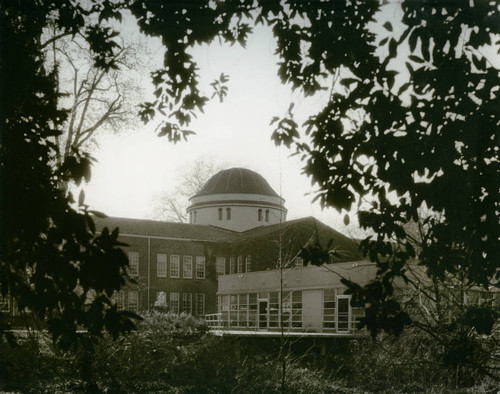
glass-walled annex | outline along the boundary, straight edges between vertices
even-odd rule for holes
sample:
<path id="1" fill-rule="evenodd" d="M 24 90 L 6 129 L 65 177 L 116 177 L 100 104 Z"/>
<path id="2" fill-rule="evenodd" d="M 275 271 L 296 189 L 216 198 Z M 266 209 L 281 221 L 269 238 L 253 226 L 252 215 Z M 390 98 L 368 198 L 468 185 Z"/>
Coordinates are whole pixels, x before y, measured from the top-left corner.
<path id="1" fill-rule="evenodd" d="M 341 282 L 341 277 L 365 284 L 375 276 L 376 268 L 371 262 L 353 262 L 351 263 L 340 263 L 319 267 L 293 267 L 284 271 L 274 270 L 248 272 L 241 274 L 223 275 L 218 277 L 217 309 L 219 313 L 206 316 L 207 322 L 211 328 L 232 331 L 280 331 L 282 325 L 287 332 L 322 333 L 351 335 L 359 332 L 357 323 L 364 314 L 363 307 L 352 306 L 349 295 L 344 294 L 346 288 Z"/>
<path id="2" fill-rule="evenodd" d="M 364 313 L 363 308 L 351 307 L 350 302 L 350 297 L 342 294 L 344 289 L 328 288 L 330 289 L 310 289 L 285 291 L 281 294 L 277 291 L 267 291 L 233 294 L 218 294 L 218 312 L 217 323 L 222 328 L 245 330 L 277 331 L 281 329 L 281 322 L 283 322 L 283 328 L 288 331 L 342 333 L 351 333 L 357 331 L 357 323 Z"/>

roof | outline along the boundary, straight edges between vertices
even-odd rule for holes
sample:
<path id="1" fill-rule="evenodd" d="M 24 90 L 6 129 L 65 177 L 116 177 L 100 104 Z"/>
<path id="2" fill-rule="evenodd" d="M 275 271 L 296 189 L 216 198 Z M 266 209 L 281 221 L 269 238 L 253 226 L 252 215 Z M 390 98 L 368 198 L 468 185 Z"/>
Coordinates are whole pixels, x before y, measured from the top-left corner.
<path id="1" fill-rule="evenodd" d="M 229 241 L 239 234 L 234 231 L 221 228 L 209 225 L 201 225 L 140 219 L 124 218 L 110 217 L 103 219 L 94 218 L 96 224 L 96 228 L 100 230 L 105 227 L 112 229 L 118 227 L 120 234 L 126 234 L 152 236 L 164 237 L 189 240 L 218 241 Z"/>
<path id="2" fill-rule="evenodd" d="M 242 232 L 233 231 L 210 225 L 202 225 L 139 219 L 109 217 L 105 219 L 94 218 L 97 230 L 101 230 L 105 227 L 112 229 L 118 227 L 121 234 L 165 237 L 189 241 L 233 242 L 241 246 L 245 244 L 248 248 L 266 249 L 269 242 L 276 243 L 281 230 L 282 239 L 292 243 L 297 248 L 304 247 L 309 240 L 318 241 L 325 248 L 329 241 L 333 240 L 331 247 L 338 251 L 341 255 L 340 261 L 355 261 L 363 258 L 355 241 L 338 232 L 327 225 L 312 217 L 301 218 L 276 224 L 263 226 Z"/>
<path id="3" fill-rule="evenodd" d="M 217 194 L 256 194 L 279 197 L 277 193 L 273 190 L 266 180 L 259 174 L 253 171 L 243 168 L 233 168 L 221 171 L 220 171 L 209 179 L 201 190 L 193 197 Z"/>
<path id="4" fill-rule="evenodd" d="M 331 239 L 331 248 L 336 250 L 340 255 L 339 261 L 354 261 L 363 259 L 363 256 L 359 249 L 358 243 L 354 240 L 337 231 L 313 217 L 305 217 L 276 224 L 260 227 L 242 232 L 236 240 L 242 242 L 252 242 L 256 248 L 262 247 L 262 244 L 270 241 L 275 242 L 279 238 L 280 230 L 282 242 L 290 242 L 297 247 L 303 247 L 309 242 L 319 242 L 320 245 L 326 248 Z"/>

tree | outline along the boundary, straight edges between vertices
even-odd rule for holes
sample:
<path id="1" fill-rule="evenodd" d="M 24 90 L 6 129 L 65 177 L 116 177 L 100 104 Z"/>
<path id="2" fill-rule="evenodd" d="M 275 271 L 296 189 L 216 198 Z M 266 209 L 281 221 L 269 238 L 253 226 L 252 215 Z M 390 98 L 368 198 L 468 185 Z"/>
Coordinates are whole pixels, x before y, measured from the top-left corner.
<path id="1" fill-rule="evenodd" d="M 456 277 L 467 287 L 499 288 L 499 221 L 498 180 L 500 175 L 499 146 L 499 65 L 493 59 L 500 43 L 499 17 L 496 2 L 424 2 L 406 1 L 393 5 L 382 2 L 238 2 L 205 8 L 199 2 L 188 7 L 172 5 L 158 13 L 148 13 L 146 1 L 135 2 L 133 10 L 145 32 L 164 34 L 171 39 L 169 47 L 180 48 L 181 54 L 167 59 L 168 71 L 157 73 L 160 78 L 174 68 L 182 70 L 180 82 L 154 80 L 160 90 L 157 102 L 143 108 L 143 115 L 151 116 L 163 105 L 170 105 L 172 98 L 162 92 L 174 92 L 174 97 L 184 97 L 185 109 L 202 109 L 202 101 L 194 100 L 189 93 L 197 93 L 192 64 L 183 69 L 178 64 L 190 59 L 183 49 L 182 31 L 168 32 L 159 28 L 172 18 L 177 29 L 183 22 L 181 14 L 207 23 L 189 37 L 207 43 L 220 33 L 218 27 L 230 19 L 244 42 L 254 23 L 265 23 L 272 27 L 278 46 L 280 80 L 310 96 L 329 89 L 330 101 L 316 114 L 312 114 L 302 127 L 310 141 L 303 143 L 291 109 L 285 117 L 273 119 L 275 141 L 295 148 L 305 162 L 305 171 L 318 188 L 317 197 L 323 205 L 349 211 L 356 207 L 359 224 L 377 234 L 362 241 L 363 252 L 379 265 L 378 279 L 364 288 L 348 282 L 357 302 L 367 305 L 365 323 L 374 335 L 381 329 L 397 334 L 412 320 L 394 296 L 394 278 L 408 279 L 408 262 L 415 259 L 432 281 L 444 283 L 449 276 Z M 426 219 L 422 247 L 417 253 L 405 228 L 406 224 L 419 221 L 419 210 L 429 208 L 434 213 Z M 181 126 L 165 125 L 164 134 L 178 132 L 189 117 L 185 111 L 174 112 Z M 386 18 L 400 13 L 401 19 L 394 24 Z M 479 332 L 484 329 L 477 320 L 470 328 Z"/>
<path id="2" fill-rule="evenodd" d="M 140 71 L 145 69 L 144 60 L 139 57 L 146 52 L 141 44 L 120 42 L 120 47 L 113 55 L 112 59 L 118 68 L 107 70 L 94 66 L 93 54 L 87 42 L 79 35 L 71 37 L 61 37 L 55 40 L 47 39 L 50 43 L 47 48 L 46 58 L 51 68 L 57 67 L 59 89 L 63 94 L 58 105 L 69 109 L 68 117 L 64 125 L 64 133 L 56 137 L 56 141 L 58 148 L 57 163 L 60 167 L 64 159 L 74 150 L 90 149 L 91 144 L 96 144 L 95 136 L 100 130 L 117 132 L 126 127 L 130 129 L 138 124 L 137 107 L 141 99 L 141 88 L 138 77 Z M 51 37 L 58 37 L 56 30 Z"/>
<path id="3" fill-rule="evenodd" d="M 194 162 L 188 167 L 184 169 L 181 175 L 181 182 L 175 187 L 173 193 L 159 195 L 154 197 L 153 202 L 152 217 L 157 220 L 159 219 L 169 221 L 180 222 L 184 223 L 187 222 L 187 217 L 186 210 L 188 206 L 190 198 L 199 192 L 208 180 L 216 173 L 223 169 L 219 166 L 209 159 L 202 157 Z"/>
<path id="4" fill-rule="evenodd" d="M 27 310 L 44 322 L 55 340 L 64 348 L 76 345 L 80 338 L 100 336 L 104 329 L 114 336 L 134 328 L 135 313 L 118 311 L 111 297 L 127 280 L 128 258 L 119 247 L 118 230 L 110 231 L 106 229 L 97 235 L 91 215 L 96 214 L 85 205 L 83 191 L 77 202 L 60 187 L 62 183 L 74 182 L 78 185 L 90 177 L 91 158 L 83 152 L 74 152 L 65 159 L 61 167 L 51 165 L 56 161 L 57 147 L 53 142 L 60 134 L 68 113 L 57 105 L 61 95 L 57 83 L 57 70 L 47 71 L 42 41 L 43 30 L 53 21 L 65 34 L 72 35 L 81 29 L 96 54 L 96 65 L 104 69 L 115 67 L 113 43 L 103 44 L 112 34 L 103 24 L 91 23 L 84 18 L 91 12 L 70 2 L 13 1 L 2 1 L 0 29 L 2 54 L 1 59 L 1 109 L 0 182 L 2 186 L 0 205 L 1 239 L 0 290 L 3 297 L 13 297 L 20 312 Z M 3 338 L 8 325 L 1 315 L 0 332 Z"/>
<path id="5" fill-rule="evenodd" d="M 55 135 L 65 115 L 55 106 L 54 76 L 42 68 L 39 37 L 49 14 L 54 14 L 57 25 L 68 34 L 84 31 L 98 66 L 110 70 L 117 45 L 112 28 L 92 22 L 91 13 L 101 21 L 121 17 L 121 12 L 129 9 L 144 34 L 161 38 L 165 46 L 164 68 L 152 73 L 156 100 L 142 105 L 140 115 L 145 122 L 160 114 L 167 116 L 158 133 L 174 141 L 193 133 L 185 127 L 204 107 L 209 98 L 198 89 L 198 69 L 188 49 L 217 40 L 244 45 L 254 23 L 265 23 L 272 27 L 278 46 L 280 80 L 309 95 L 330 89 L 330 101 L 316 114 L 312 114 L 303 127 L 311 140 L 302 143 L 292 110 L 286 117 L 274 119 L 276 141 L 295 147 L 305 162 L 305 171 L 317 186 L 321 204 L 347 210 L 357 206 L 359 223 L 377 235 L 362 242 L 363 251 L 380 266 L 378 279 L 363 289 L 350 283 L 355 300 L 367 305 L 365 323 L 375 334 L 380 328 L 398 334 L 410 319 L 394 296 L 394 277 L 407 278 L 408 261 L 415 258 L 432 280 L 442 281 L 451 274 L 468 285 L 498 288 L 499 224 L 498 182 L 500 169 L 498 140 L 499 96 L 498 67 L 487 54 L 498 50 L 500 22 L 495 2 L 426 2 L 404 1 L 392 7 L 391 15 L 399 11 L 402 17 L 396 26 L 383 17 L 388 4 L 375 2 L 232 1 L 222 2 L 160 2 L 144 0 L 91 2 L 86 8 L 78 2 L 19 2 L 12 0 L 2 3 L 3 45 L 11 50 L 2 57 L 2 75 L 13 76 L 3 91 L 2 102 L 11 97 L 16 98 L 4 108 L 2 127 L 10 132 L 2 143 L 2 179 L 15 180 L 18 187 L 8 201 L 4 198 L 2 210 L 18 231 L 8 228 L 8 243 L 26 241 L 25 251 L 38 244 L 32 234 L 47 234 L 54 201 L 62 201 L 54 188 L 54 173 L 42 165 L 54 149 L 45 142 Z M 425 206 L 445 220 L 437 220 L 434 215 L 425 219 L 426 229 L 422 250 L 417 254 L 403 225 L 419 220 L 418 211 Z M 17 162 L 5 147 L 28 154 L 26 163 Z M 11 43 L 26 43 L 26 48 L 16 53 Z M 24 212 L 12 196 L 23 196 Z M 14 133 L 22 124 L 31 134 Z M 26 220 L 16 222 L 10 212 L 15 212 Z M 17 178 L 9 166 L 19 167 Z M 41 179 L 32 186 L 27 179 Z M 81 179 L 81 170 L 71 172 Z M 16 267 L 11 260 L 4 268 Z M 15 273 L 23 272 L 23 266 L 14 269 Z M 12 64 L 23 64 L 15 71 Z M 474 323 L 470 329 L 482 330 Z M 37 229 L 25 234 L 25 228 Z"/>

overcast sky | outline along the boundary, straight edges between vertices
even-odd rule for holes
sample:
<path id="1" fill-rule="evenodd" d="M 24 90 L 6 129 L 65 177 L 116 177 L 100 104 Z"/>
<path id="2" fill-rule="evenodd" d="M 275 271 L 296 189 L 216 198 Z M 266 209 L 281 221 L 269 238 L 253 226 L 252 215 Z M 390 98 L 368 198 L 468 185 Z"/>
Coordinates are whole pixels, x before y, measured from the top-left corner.
<path id="1" fill-rule="evenodd" d="M 152 200 L 156 194 L 172 192 L 179 183 L 179 175 L 191 162 L 200 158 L 211 160 L 225 168 L 244 167 L 260 173 L 277 192 L 285 198 L 289 219 L 313 216 L 343 232 L 342 216 L 333 210 L 322 211 L 318 204 L 311 204 L 313 190 L 310 179 L 301 173 L 302 164 L 297 156 L 291 157 L 292 151 L 284 147 L 277 147 L 271 140 L 272 128 L 269 124 L 273 116 L 283 116 L 293 100 L 298 122 L 304 121 L 307 115 L 313 113 L 326 103 L 325 98 L 320 96 L 305 100 L 296 92 L 281 84 L 277 75 L 274 40 L 269 29 L 260 26 L 251 37 L 246 48 L 215 45 L 198 48 L 193 52 L 201 70 L 202 82 L 207 86 L 223 72 L 230 76 L 228 96 L 222 104 L 213 99 L 207 106 L 205 112 L 189 128 L 197 132 L 186 141 L 175 144 L 155 135 L 153 124 L 144 126 L 115 135 L 107 134 L 99 137 L 99 148 L 92 153 L 99 161 L 94 165 L 92 180 L 86 187 L 86 200 L 93 209 L 100 210 L 111 216 L 142 218 L 151 218 Z M 157 60 L 161 62 L 162 51 L 159 44 L 152 42 L 150 48 Z M 149 79 L 145 78 L 143 84 L 150 84 Z"/>

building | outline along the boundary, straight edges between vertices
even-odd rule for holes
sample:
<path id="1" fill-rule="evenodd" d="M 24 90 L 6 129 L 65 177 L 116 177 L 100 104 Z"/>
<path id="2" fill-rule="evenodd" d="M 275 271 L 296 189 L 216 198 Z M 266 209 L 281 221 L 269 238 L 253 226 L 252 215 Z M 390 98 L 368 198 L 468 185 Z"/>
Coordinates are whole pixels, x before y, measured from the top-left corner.
<path id="1" fill-rule="evenodd" d="M 358 333 L 357 323 L 364 314 L 364 306 L 351 306 L 350 296 L 344 294 L 346 287 L 341 282 L 341 277 L 362 285 L 367 283 L 376 276 L 376 264 L 365 262 L 331 264 L 319 267 L 314 266 L 300 267 L 253 272 L 243 275 L 227 275 L 219 278 L 218 295 L 218 314 L 207 315 L 207 320 L 212 328 L 226 332 L 259 332 L 269 334 L 277 334 L 283 329 L 289 335 L 295 333 L 302 335 L 309 333 L 313 335 L 320 333 L 330 335 L 350 335 Z"/>
<path id="2" fill-rule="evenodd" d="M 302 247 L 313 241 L 326 245 L 330 240 L 341 256 L 335 262 L 359 261 L 362 257 L 355 242 L 312 217 L 286 221 L 287 210 L 284 206 L 284 199 L 279 196 L 262 176 L 248 169 L 233 168 L 216 173 L 197 194 L 191 198 L 188 210 L 190 223 L 176 223 L 148 220 L 117 218 L 96 219 L 97 228 L 119 228 L 121 241 L 129 245 L 125 249 L 128 254 L 130 265 L 129 273 L 137 282 L 116 295 L 118 306 L 139 312 L 148 311 L 157 303 L 165 303 L 171 311 L 189 313 L 200 316 L 218 312 L 217 299 L 218 283 L 226 276 L 255 277 L 257 271 L 275 270 L 281 249 L 282 260 L 287 267 L 303 266 L 301 259 L 297 255 Z"/>

